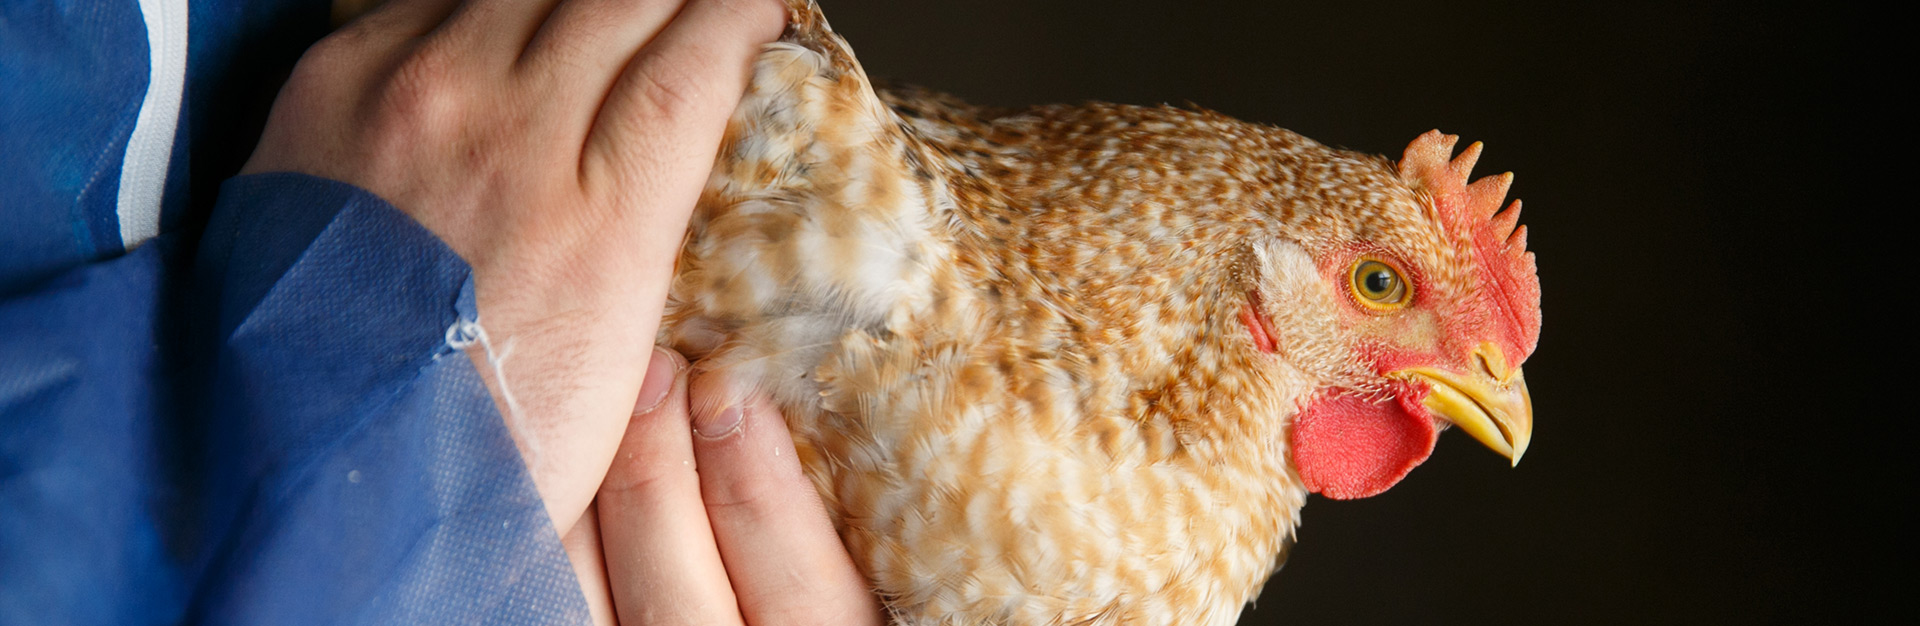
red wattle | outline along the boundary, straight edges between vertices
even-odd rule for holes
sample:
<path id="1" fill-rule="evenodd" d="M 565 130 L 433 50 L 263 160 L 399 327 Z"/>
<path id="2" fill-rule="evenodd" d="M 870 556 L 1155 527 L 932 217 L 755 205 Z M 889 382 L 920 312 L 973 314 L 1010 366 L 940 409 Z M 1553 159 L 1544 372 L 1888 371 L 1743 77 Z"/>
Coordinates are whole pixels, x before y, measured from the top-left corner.
<path id="1" fill-rule="evenodd" d="M 1425 390 L 1405 385 L 1392 394 L 1396 399 L 1376 402 L 1345 391 L 1323 392 L 1307 404 L 1296 418 L 1291 435 L 1291 454 L 1308 490 L 1336 499 L 1354 499 L 1376 495 L 1393 486 L 1432 453 L 1439 431 L 1421 402 Z"/>

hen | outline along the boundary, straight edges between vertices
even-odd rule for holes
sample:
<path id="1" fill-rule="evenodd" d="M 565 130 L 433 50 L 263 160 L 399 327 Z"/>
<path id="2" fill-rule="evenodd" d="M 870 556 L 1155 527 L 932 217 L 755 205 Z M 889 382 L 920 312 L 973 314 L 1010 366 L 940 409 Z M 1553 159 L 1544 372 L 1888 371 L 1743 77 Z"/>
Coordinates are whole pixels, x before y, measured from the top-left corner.
<path id="1" fill-rule="evenodd" d="M 1530 440 L 1531 409 L 1520 365 L 1534 349 L 1539 329 L 1538 284 L 1516 203 L 1501 213 L 1509 174 L 1466 183 L 1480 144 L 1452 157 L 1455 138 L 1432 131 L 1412 141 L 1400 162 L 1328 148 L 1285 130 L 1238 121 L 1206 110 L 1098 104 L 997 111 L 912 88 L 877 89 L 811 3 L 791 0 L 789 32 L 760 56 L 688 235 L 659 341 L 774 397 L 790 422 L 800 455 L 850 551 L 900 624 L 1231 624 L 1278 564 L 1309 492 L 1350 499 L 1383 492 L 1431 453 L 1439 430 L 1451 424 L 1517 462 Z"/>

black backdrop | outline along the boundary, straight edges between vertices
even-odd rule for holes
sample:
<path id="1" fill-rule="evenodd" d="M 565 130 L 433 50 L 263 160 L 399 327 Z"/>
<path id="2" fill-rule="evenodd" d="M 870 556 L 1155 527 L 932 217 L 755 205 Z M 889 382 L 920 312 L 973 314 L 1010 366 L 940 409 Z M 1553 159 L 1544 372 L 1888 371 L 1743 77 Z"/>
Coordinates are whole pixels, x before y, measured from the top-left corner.
<path id="1" fill-rule="evenodd" d="M 1876 141 L 1848 128 L 1869 113 L 1840 68 L 1894 64 L 1854 57 L 1847 19 L 1831 11 L 1751 3 L 1289 2 L 822 0 L 828 16 L 872 73 L 1003 106 L 1092 99 L 1144 104 L 1193 102 L 1241 118 L 1283 126 L 1333 145 L 1395 155 L 1417 134 L 1434 127 L 1488 144 L 1479 172 L 1515 171 L 1543 281 L 1545 324 L 1540 348 L 1526 367 L 1536 406 L 1536 438 L 1517 470 L 1462 435 L 1448 432 L 1432 459 L 1385 495 L 1356 502 L 1310 501 L 1296 551 L 1242 623 L 1826 623 L 1880 612 L 1879 586 L 1912 578 L 1873 568 L 1906 547 L 1883 539 L 1907 490 L 1887 473 L 1897 433 L 1884 430 L 1914 413 L 1868 394 L 1873 365 L 1846 350 L 1901 331 L 1896 297 L 1910 290 L 1898 266 L 1859 260 L 1869 234 L 1892 226 L 1862 194 L 1891 182 L 1863 174 L 1877 163 L 1849 145 Z"/>

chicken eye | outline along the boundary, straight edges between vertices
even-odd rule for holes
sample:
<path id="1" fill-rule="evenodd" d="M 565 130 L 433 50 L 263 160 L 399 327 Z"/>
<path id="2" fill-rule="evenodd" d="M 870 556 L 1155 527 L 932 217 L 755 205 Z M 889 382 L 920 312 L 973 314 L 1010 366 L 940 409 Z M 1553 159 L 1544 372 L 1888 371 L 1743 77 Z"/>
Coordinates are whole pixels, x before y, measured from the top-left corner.
<path id="1" fill-rule="evenodd" d="M 1351 286 L 1354 293 L 1363 304 L 1376 308 L 1397 308 L 1406 304 L 1409 289 L 1406 281 L 1396 269 L 1386 263 L 1372 259 L 1360 259 L 1355 265 L 1352 273 Z"/>

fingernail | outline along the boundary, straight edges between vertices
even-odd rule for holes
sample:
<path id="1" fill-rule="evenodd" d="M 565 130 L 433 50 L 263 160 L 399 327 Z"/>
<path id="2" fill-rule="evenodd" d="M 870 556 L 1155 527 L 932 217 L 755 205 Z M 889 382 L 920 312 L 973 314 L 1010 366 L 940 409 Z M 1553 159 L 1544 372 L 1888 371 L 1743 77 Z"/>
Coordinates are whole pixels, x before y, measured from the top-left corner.
<path id="1" fill-rule="evenodd" d="M 723 438 L 737 431 L 743 419 L 743 410 L 741 406 L 730 406 L 719 412 L 699 415 L 695 417 L 692 423 L 692 427 L 695 433 L 703 438 L 712 439 Z"/>
<path id="2" fill-rule="evenodd" d="M 650 413 L 661 405 L 671 390 L 680 368 L 679 360 L 663 348 L 655 347 L 651 356 L 642 385 L 638 394 L 634 414 L 638 415 Z"/>

